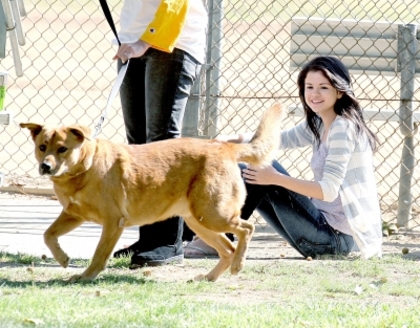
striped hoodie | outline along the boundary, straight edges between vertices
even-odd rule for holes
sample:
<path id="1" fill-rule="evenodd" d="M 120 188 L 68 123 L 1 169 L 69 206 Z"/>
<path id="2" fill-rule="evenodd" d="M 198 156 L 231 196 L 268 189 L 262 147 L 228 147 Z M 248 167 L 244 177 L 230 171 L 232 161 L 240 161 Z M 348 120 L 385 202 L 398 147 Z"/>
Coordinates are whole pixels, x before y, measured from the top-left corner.
<path id="1" fill-rule="evenodd" d="M 382 233 L 381 216 L 373 165 L 373 154 L 367 138 L 362 136 L 357 136 L 355 126 L 350 120 L 337 116 L 331 126 L 326 142 L 328 154 L 325 161 L 323 176 L 319 182 L 324 196 L 324 201 L 331 202 L 340 195 L 344 212 L 352 231 L 352 235 L 361 253 L 362 257 L 367 258 L 374 256 L 382 257 Z M 293 128 L 282 132 L 280 149 L 290 149 L 308 146 L 317 147 L 315 137 L 305 121 Z M 322 135 L 323 125 L 321 125 L 320 135 Z"/>

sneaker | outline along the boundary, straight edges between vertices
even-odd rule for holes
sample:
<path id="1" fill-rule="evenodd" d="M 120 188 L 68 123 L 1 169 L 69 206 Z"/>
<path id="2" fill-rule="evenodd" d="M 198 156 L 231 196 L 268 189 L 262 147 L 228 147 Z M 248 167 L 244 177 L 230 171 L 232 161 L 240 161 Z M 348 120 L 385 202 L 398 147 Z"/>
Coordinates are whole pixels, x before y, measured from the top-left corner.
<path id="1" fill-rule="evenodd" d="M 127 248 L 119 250 L 112 255 L 115 257 L 131 256 L 131 263 L 130 268 L 134 269 L 146 266 L 158 266 L 173 263 L 182 263 L 184 257 L 183 252 L 182 238 L 184 221 L 179 217 L 173 217 L 173 218 L 141 227 L 139 233 L 142 237 L 136 242 Z"/>
<path id="2" fill-rule="evenodd" d="M 160 246 L 153 249 L 153 250 L 135 253 L 131 256 L 131 262 L 129 268 L 134 269 L 141 268 L 147 266 L 160 266 L 168 264 L 182 264 L 184 257 L 182 243 L 178 243 L 181 245 L 170 245 Z"/>

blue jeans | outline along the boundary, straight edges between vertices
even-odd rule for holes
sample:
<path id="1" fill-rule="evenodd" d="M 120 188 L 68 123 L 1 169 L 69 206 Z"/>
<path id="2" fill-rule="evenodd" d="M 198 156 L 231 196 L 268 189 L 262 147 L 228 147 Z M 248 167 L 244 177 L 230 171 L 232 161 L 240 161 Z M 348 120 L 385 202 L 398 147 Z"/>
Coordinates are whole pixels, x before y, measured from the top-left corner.
<path id="1" fill-rule="evenodd" d="M 305 257 L 328 254 L 335 255 L 346 255 L 352 250 L 354 243 L 353 237 L 337 231 L 329 225 L 323 215 L 314 205 L 308 197 L 301 195 L 279 186 L 265 185 L 255 185 L 246 183 L 247 193 L 247 197 L 242 210 L 242 218 L 246 220 L 250 217 L 255 209 L 267 222 L 271 226 L 294 248 Z M 289 175 L 287 172 L 278 162 L 274 161 L 273 166 L 275 169 L 283 174 Z M 240 165 L 241 170 L 246 167 L 244 165 Z"/>
<path id="2" fill-rule="evenodd" d="M 192 87 L 201 70 L 201 64 L 183 50 L 176 49 L 170 54 L 150 47 L 142 57 L 131 59 L 124 79 L 120 89 L 120 95 L 127 138 L 129 144 L 142 144 L 172 138 L 177 138 L 181 137 L 182 125 L 187 101 Z M 182 217 L 175 217 L 168 220 L 141 227 L 140 231 L 142 245 L 147 244 L 147 249 L 166 245 L 179 244 L 184 233 L 184 240 L 192 239 L 193 233 L 183 223 Z M 122 67 L 122 62 L 118 60 L 118 70 Z"/>

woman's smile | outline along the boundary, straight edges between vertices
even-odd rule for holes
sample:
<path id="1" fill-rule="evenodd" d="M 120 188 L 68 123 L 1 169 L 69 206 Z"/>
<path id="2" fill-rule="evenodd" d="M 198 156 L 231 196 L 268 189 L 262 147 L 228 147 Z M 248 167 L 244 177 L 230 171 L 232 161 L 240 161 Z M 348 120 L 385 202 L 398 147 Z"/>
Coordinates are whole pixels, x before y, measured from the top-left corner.
<path id="1" fill-rule="evenodd" d="M 340 93 L 333 87 L 328 79 L 324 76 L 323 72 L 319 71 L 310 71 L 307 75 L 305 81 L 305 99 L 309 107 L 315 112 L 319 114 L 326 113 L 334 110 L 334 106 L 337 100 L 341 97 L 341 93 Z"/>

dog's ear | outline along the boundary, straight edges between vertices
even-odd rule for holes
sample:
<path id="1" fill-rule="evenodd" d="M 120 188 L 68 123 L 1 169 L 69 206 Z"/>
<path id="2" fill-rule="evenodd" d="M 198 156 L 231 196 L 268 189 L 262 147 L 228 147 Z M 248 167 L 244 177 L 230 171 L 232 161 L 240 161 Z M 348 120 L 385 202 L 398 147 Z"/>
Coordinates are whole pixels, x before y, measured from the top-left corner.
<path id="1" fill-rule="evenodd" d="M 90 140 L 91 131 L 88 127 L 80 125 L 72 125 L 68 127 L 68 131 L 75 135 L 78 140 L 82 142 L 85 139 Z"/>
<path id="2" fill-rule="evenodd" d="M 42 125 L 34 123 L 29 123 L 29 122 L 27 123 L 21 123 L 19 124 L 21 128 L 25 128 L 29 129 L 32 137 L 35 141 L 36 136 L 40 133 L 44 126 L 45 125 Z"/>

